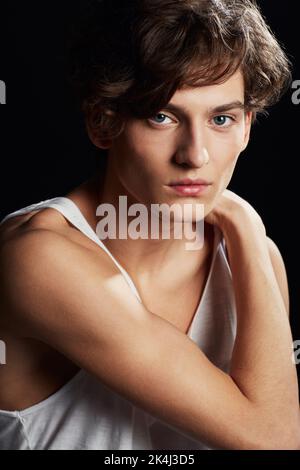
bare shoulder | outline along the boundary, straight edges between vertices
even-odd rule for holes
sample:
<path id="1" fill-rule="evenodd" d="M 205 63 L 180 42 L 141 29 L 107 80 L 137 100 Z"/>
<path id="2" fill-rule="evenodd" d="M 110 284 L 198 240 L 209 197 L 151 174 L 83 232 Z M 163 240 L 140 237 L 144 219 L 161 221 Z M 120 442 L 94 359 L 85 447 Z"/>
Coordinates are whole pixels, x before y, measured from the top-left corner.
<path id="1" fill-rule="evenodd" d="M 32 228 L 37 227 L 41 224 L 47 224 L 50 228 L 51 226 L 55 227 L 55 223 L 62 222 L 62 217 L 60 213 L 56 210 L 52 208 L 45 208 L 41 210 L 34 210 L 21 214 L 10 217 L 6 220 L 1 222 L 0 229 L 0 244 L 8 238 L 13 236 L 17 233 L 28 228 Z"/>
<path id="2" fill-rule="evenodd" d="M 54 210 L 50 209 L 25 220 L 18 221 L 3 227 L 0 241 L 0 299 L 2 307 L 0 323 L 7 322 L 18 327 L 25 326 L 27 319 L 29 322 L 28 311 L 34 313 L 35 308 L 41 310 L 35 314 L 41 316 L 43 311 L 47 311 L 43 304 L 49 301 L 50 296 L 67 302 L 70 295 L 71 283 L 73 292 L 80 292 L 80 287 L 88 283 L 92 278 L 96 277 L 100 286 L 105 278 L 116 275 L 118 271 L 104 251 L 99 248 L 95 243 L 89 240 L 85 242 L 81 233 L 61 223 Z M 42 303 L 38 308 L 38 302 Z"/>
<path id="3" fill-rule="evenodd" d="M 274 272 L 284 301 L 287 313 L 289 316 L 289 291 L 287 274 L 284 261 L 281 252 L 276 244 L 271 238 L 267 237 L 269 252 Z"/>

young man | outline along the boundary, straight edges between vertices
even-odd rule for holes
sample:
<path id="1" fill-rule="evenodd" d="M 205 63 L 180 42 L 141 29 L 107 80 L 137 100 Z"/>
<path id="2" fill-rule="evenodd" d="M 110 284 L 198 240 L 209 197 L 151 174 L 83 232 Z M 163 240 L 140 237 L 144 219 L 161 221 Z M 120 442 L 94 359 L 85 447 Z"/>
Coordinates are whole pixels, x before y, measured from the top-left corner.
<path id="1" fill-rule="evenodd" d="M 1 340 L 5 342 L 8 361 L 0 370 L 0 449 L 297 449 L 300 445 L 299 405 L 296 371 L 291 358 L 292 340 L 288 317 L 288 289 L 284 263 L 277 247 L 267 236 L 263 222 L 251 205 L 227 189 L 240 153 L 246 148 L 254 115 L 276 100 L 289 79 L 288 62 L 253 2 L 248 0 L 142 0 L 95 2 L 89 22 L 71 47 L 72 72 L 86 116 L 87 130 L 94 145 L 106 151 L 107 168 L 64 196 L 37 203 L 8 215 L 1 224 Z M 187 237 L 99 238 L 98 225 L 104 215 L 97 210 L 103 203 L 115 208 L 118 229 L 123 222 L 118 197 L 126 196 L 129 209 L 138 202 L 151 211 L 152 204 L 177 205 L 170 225 L 178 226 L 180 209 L 189 204 L 193 209 L 187 224 L 193 227 L 205 219 L 203 249 L 186 250 Z M 201 218 L 197 213 L 197 204 L 205 208 Z"/>

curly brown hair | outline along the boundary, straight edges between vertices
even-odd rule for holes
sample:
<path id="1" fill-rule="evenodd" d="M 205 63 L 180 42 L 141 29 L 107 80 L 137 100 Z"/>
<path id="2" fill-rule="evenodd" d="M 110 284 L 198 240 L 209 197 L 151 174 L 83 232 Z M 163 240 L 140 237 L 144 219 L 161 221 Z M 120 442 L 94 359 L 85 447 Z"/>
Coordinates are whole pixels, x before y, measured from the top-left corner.
<path id="1" fill-rule="evenodd" d="M 73 29 L 68 41 L 68 70 L 70 80 L 78 96 L 81 109 L 92 128 L 96 130 L 100 138 L 116 138 L 122 131 L 126 117 L 149 118 L 156 114 L 169 102 L 176 90 L 184 86 L 193 87 L 221 83 L 230 77 L 238 68 L 242 69 L 245 86 L 245 108 L 252 111 L 254 116 L 276 102 L 291 82 L 290 62 L 283 49 L 274 36 L 255 2 L 250 0 L 91 0 L 86 16 Z"/>

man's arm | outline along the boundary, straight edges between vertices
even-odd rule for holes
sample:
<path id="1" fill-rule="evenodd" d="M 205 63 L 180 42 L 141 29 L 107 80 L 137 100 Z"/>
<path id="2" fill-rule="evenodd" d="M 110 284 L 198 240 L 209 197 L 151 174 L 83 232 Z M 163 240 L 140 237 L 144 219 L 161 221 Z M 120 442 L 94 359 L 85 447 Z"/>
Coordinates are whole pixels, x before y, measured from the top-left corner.
<path id="1" fill-rule="evenodd" d="M 289 294 L 288 281 L 284 262 L 282 256 L 278 247 L 271 238 L 267 237 L 269 252 L 273 268 L 282 297 L 284 301 L 285 306 L 288 317 L 289 317 Z"/>
<path id="2" fill-rule="evenodd" d="M 281 415 L 286 423 L 285 435 L 290 431 L 289 423 L 294 422 L 294 435 L 300 438 L 299 417 L 299 401 L 296 369 L 291 359 L 292 337 L 287 316 L 289 307 L 287 279 L 284 264 L 280 253 L 274 242 L 267 238 L 262 220 L 252 207 L 244 200 L 227 189 L 222 195 L 219 202 L 209 217 L 219 225 L 224 234 L 233 277 L 234 290 L 237 306 L 238 326 L 231 364 L 230 375 L 248 398 L 259 407 L 264 408 L 269 405 L 274 414 Z M 287 402 L 292 403 L 291 407 L 287 406 Z M 285 409 L 285 418 L 282 414 Z"/>
<path id="3" fill-rule="evenodd" d="M 277 413 L 263 400 L 268 394 L 259 380 L 257 390 L 257 401 L 248 398 L 246 382 L 236 380 L 213 365 L 193 341 L 168 322 L 148 311 L 133 295 L 126 282 L 105 253 L 100 251 L 97 259 L 94 253 L 83 250 L 63 237 L 45 230 L 35 230 L 26 234 L 19 240 L 14 240 L 6 244 L 1 253 L 1 293 L 12 328 L 17 334 L 43 341 L 59 351 L 75 363 L 87 370 L 109 387 L 146 411 L 163 420 L 193 438 L 218 448 L 245 449 L 295 448 L 300 440 L 294 436 L 295 423 L 286 419 L 294 405 L 289 402 Z M 253 383 L 257 374 L 255 362 L 251 374 Z M 251 347 L 251 337 L 247 343 L 247 348 L 256 354 L 255 347 Z"/>
<path id="4" fill-rule="evenodd" d="M 289 318 L 289 293 L 288 280 L 284 262 L 281 254 L 279 249 L 272 239 L 268 238 L 269 252 L 272 263 L 273 268 L 285 305 L 286 311 Z M 298 409 L 299 422 L 300 424 L 300 406 Z"/>

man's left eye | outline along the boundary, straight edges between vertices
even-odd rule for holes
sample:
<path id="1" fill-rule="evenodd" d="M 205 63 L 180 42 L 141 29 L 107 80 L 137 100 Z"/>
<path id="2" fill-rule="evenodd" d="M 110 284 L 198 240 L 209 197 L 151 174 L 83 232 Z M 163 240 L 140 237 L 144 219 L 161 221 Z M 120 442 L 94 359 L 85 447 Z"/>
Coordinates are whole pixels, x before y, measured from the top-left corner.
<path id="1" fill-rule="evenodd" d="M 227 127 L 228 124 L 229 126 L 231 122 L 235 120 L 231 117 L 226 115 L 220 115 L 213 118 L 214 124 L 215 124 L 219 127 Z"/>

